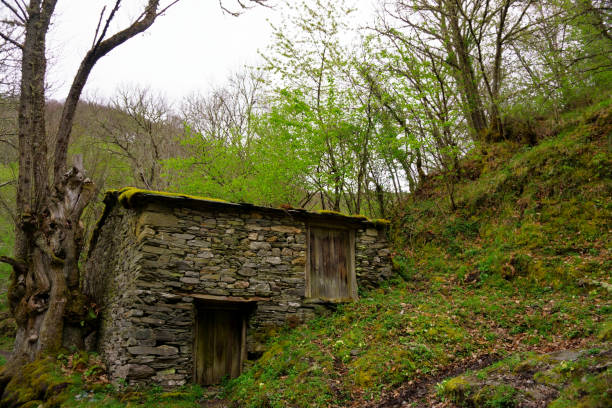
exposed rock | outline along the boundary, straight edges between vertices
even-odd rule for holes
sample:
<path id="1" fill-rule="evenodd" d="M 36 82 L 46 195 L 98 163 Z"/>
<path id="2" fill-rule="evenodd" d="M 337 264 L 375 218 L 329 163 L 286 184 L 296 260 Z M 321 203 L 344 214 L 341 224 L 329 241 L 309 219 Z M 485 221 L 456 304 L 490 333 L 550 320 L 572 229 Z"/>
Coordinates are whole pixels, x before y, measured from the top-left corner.
<path id="1" fill-rule="evenodd" d="M 150 377 L 155 374 L 155 370 L 149 366 L 136 364 L 128 364 L 128 378 L 133 379 L 145 379 Z"/>

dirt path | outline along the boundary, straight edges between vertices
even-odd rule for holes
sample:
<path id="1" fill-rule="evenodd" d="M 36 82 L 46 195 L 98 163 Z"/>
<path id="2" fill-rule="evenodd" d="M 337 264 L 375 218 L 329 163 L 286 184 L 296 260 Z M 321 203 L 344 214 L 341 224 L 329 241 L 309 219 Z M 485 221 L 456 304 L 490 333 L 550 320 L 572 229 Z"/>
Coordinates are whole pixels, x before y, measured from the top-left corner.
<path id="1" fill-rule="evenodd" d="M 231 406 L 229 401 L 225 400 L 209 400 L 201 402 L 201 407 L 206 408 L 228 408 Z"/>
<path id="2" fill-rule="evenodd" d="M 435 388 L 436 384 L 447 378 L 456 376 L 461 374 L 468 370 L 477 370 L 492 364 L 500 359 L 499 355 L 491 354 L 486 354 L 467 361 L 462 362 L 461 365 L 455 365 L 446 367 L 440 372 L 433 376 L 427 376 L 415 381 L 411 381 L 402 385 L 381 401 L 364 405 L 360 405 L 360 408 L 427 408 L 434 407 Z M 448 405 L 437 405 L 441 407 Z"/>

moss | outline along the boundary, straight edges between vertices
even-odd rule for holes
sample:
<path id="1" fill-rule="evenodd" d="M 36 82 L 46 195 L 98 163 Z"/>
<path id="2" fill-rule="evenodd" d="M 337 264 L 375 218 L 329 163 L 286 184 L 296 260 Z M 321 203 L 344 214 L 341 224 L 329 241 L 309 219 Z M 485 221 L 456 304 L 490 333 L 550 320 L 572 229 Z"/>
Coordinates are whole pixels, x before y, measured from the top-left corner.
<path id="1" fill-rule="evenodd" d="M 44 406 L 44 405 L 43 401 L 37 400 L 33 400 L 35 401 L 30 401 L 22 405 L 20 408 L 38 408 Z"/>
<path id="2" fill-rule="evenodd" d="M 70 385 L 74 384 L 74 380 L 61 375 L 58 369 L 55 358 L 50 356 L 46 356 L 24 366 L 11 380 L 8 384 L 2 397 L 2 406 L 18 406 L 35 400 L 50 401 L 45 406 L 60 406 L 69 397 L 68 393 L 68 389 Z"/>
<path id="3" fill-rule="evenodd" d="M 362 220 L 369 221 L 369 220 L 366 216 L 359 214 L 352 215 L 350 214 L 345 214 L 337 211 L 329 210 L 317 210 L 316 213 L 322 215 L 333 215 L 345 217 Z"/>
<path id="4" fill-rule="evenodd" d="M 324 215 L 344 215 L 343 213 L 337 211 L 331 210 L 317 210 L 316 213 Z"/>
<path id="5" fill-rule="evenodd" d="M 91 300 L 79 290 L 71 290 L 65 309 L 65 320 L 71 323 L 83 325 L 87 322 L 90 323 L 96 320 L 97 315 L 91 307 Z"/>
<path id="6" fill-rule="evenodd" d="M 145 396 L 143 392 L 132 390 L 126 392 L 121 395 L 120 400 L 123 403 L 127 403 L 134 402 L 138 402 L 144 400 Z"/>
<path id="7" fill-rule="evenodd" d="M 588 374 L 575 379 L 571 384 L 561 390 L 560 396 L 557 399 L 550 403 L 549 408 L 606 408 L 612 406 L 612 392 L 610 392 L 610 384 L 612 384 L 612 369 L 608 368 L 607 370 L 596 374 Z"/>
<path id="8" fill-rule="evenodd" d="M 378 381 L 378 373 L 373 368 L 368 370 L 360 371 L 355 372 L 355 382 L 358 386 L 363 387 L 367 387 Z"/>
<path id="9" fill-rule="evenodd" d="M 172 392 L 168 392 L 162 393 L 158 397 L 164 400 L 188 399 L 191 398 L 191 394 L 187 392 L 183 391 L 176 391 Z"/>
<path id="10" fill-rule="evenodd" d="M 461 404 L 466 401 L 468 397 L 472 394 L 473 390 L 472 384 L 463 375 L 458 377 L 452 378 L 445 381 L 437 385 L 438 391 L 438 396 L 443 398 L 447 398 L 453 402 Z"/>
<path id="11" fill-rule="evenodd" d="M 122 205 L 129 208 L 133 205 L 133 200 L 139 196 L 150 196 L 166 198 L 178 198 L 202 201 L 221 203 L 232 204 L 225 200 L 215 198 L 191 195 L 180 193 L 165 192 L 141 189 L 133 187 L 126 187 L 119 190 L 112 190 L 108 191 L 106 197 L 115 199 Z M 390 221 L 382 219 L 370 220 L 366 216 L 359 214 L 352 215 L 330 210 L 319 210 L 314 213 L 322 215 L 332 215 L 341 216 L 346 218 L 370 222 L 376 226 L 386 226 L 390 225 Z M 99 223 L 103 223 L 105 217 L 104 214 Z M 287 210 L 283 206 L 281 210 Z M 109 206 L 107 202 L 107 207 Z"/>
<path id="12" fill-rule="evenodd" d="M 207 197 L 196 196 L 179 193 L 166 192 L 140 189 L 133 187 L 126 187 L 117 191 L 118 197 L 118 202 L 126 207 L 130 207 L 132 204 L 132 199 L 138 195 L 145 195 L 170 198 L 181 198 L 216 202 L 223 203 L 228 203 L 228 201 L 220 199 Z"/>
<path id="13" fill-rule="evenodd" d="M 598 339 L 602 341 L 608 342 L 612 341 L 612 320 L 611 320 L 604 323 L 599 331 L 598 335 Z"/>
<path id="14" fill-rule="evenodd" d="M 384 227 L 388 227 L 391 225 L 391 221 L 384 219 L 370 219 L 366 216 L 361 214 L 347 214 L 340 212 L 332 210 L 317 210 L 313 212 L 320 215 L 332 215 L 344 217 L 351 219 L 360 220 L 367 222 L 379 228 Z"/>
<path id="15" fill-rule="evenodd" d="M 550 358 L 545 355 L 537 355 L 532 353 L 525 356 L 531 356 L 523 360 L 521 354 L 511 358 L 517 360 L 511 367 L 512 372 L 518 374 L 525 375 L 535 371 L 540 367 L 550 362 Z"/>
<path id="16" fill-rule="evenodd" d="M 476 393 L 473 398 L 474 405 L 478 407 L 495 408 L 512 408 L 516 407 L 518 403 L 517 398 L 518 391 L 510 385 L 486 385 Z"/>

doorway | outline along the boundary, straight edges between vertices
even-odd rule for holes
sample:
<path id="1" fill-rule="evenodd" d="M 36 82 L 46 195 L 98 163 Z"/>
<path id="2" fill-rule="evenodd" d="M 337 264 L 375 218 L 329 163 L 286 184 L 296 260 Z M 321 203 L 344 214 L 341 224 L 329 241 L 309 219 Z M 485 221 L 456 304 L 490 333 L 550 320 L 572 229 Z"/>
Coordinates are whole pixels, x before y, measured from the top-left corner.
<path id="1" fill-rule="evenodd" d="M 219 384 L 224 378 L 234 378 L 240 375 L 246 355 L 246 334 L 248 319 L 254 305 L 249 302 L 207 302 L 196 302 L 196 314 L 194 348 L 194 367 L 196 384 L 205 385 Z"/>

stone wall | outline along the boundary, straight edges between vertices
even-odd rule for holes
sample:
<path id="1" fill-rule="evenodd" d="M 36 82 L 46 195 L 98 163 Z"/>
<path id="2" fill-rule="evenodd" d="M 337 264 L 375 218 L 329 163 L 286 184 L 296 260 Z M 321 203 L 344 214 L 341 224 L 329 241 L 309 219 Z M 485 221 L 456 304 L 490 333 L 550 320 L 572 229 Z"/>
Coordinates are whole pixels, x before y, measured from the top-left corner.
<path id="1" fill-rule="evenodd" d="M 389 279 L 392 275 L 392 268 L 389 245 L 387 241 L 386 232 L 386 228 L 377 228 L 371 226 L 356 229 L 356 244 L 355 257 L 357 281 L 360 290 L 374 288 L 384 281 Z"/>
<path id="2" fill-rule="evenodd" d="M 250 317 L 247 335 L 247 347 L 250 355 L 257 355 L 263 351 L 263 342 L 270 327 L 296 325 L 314 316 L 320 305 L 305 298 L 306 230 L 310 214 L 302 212 L 291 213 L 273 209 L 233 205 L 175 205 L 169 200 L 153 200 L 131 209 L 117 204 L 110 210 L 100 228 L 88 261 L 86 286 L 103 307 L 98 347 L 106 359 L 112 379 L 126 378 L 129 383 L 155 383 L 165 386 L 181 385 L 192 380 L 195 303 L 201 298 L 228 300 L 237 299 L 256 301 L 256 307 Z M 391 275 L 391 266 L 384 228 L 361 221 L 349 220 L 356 232 L 355 267 L 359 289 L 372 287 Z"/>
<path id="3" fill-rule="evenodd" d="M 137 296 L 138 288 L 137 281 L 140 274 L 140 266 L 143 256 L 138 247 L 134 233 L 136 219 L 136 211 L 116 208 L 106 218 L 102 229 L 103 239 L 99 239 L 94 247 L 89 253 L 84 284 L 85 291 L 98 305 L 103 306 L 100 322 L 98 341 L 98 349 L 104 356 L 108 367 L 114 378 L 123 378 L 127 377 L 128 357 L 124 352 L 129 340 L 134 332 L 134 326 L 131 318 L 135 311 L 135 300 Z M 149 368 L 147 371 L 150 376 L 153 371 Z"/>

